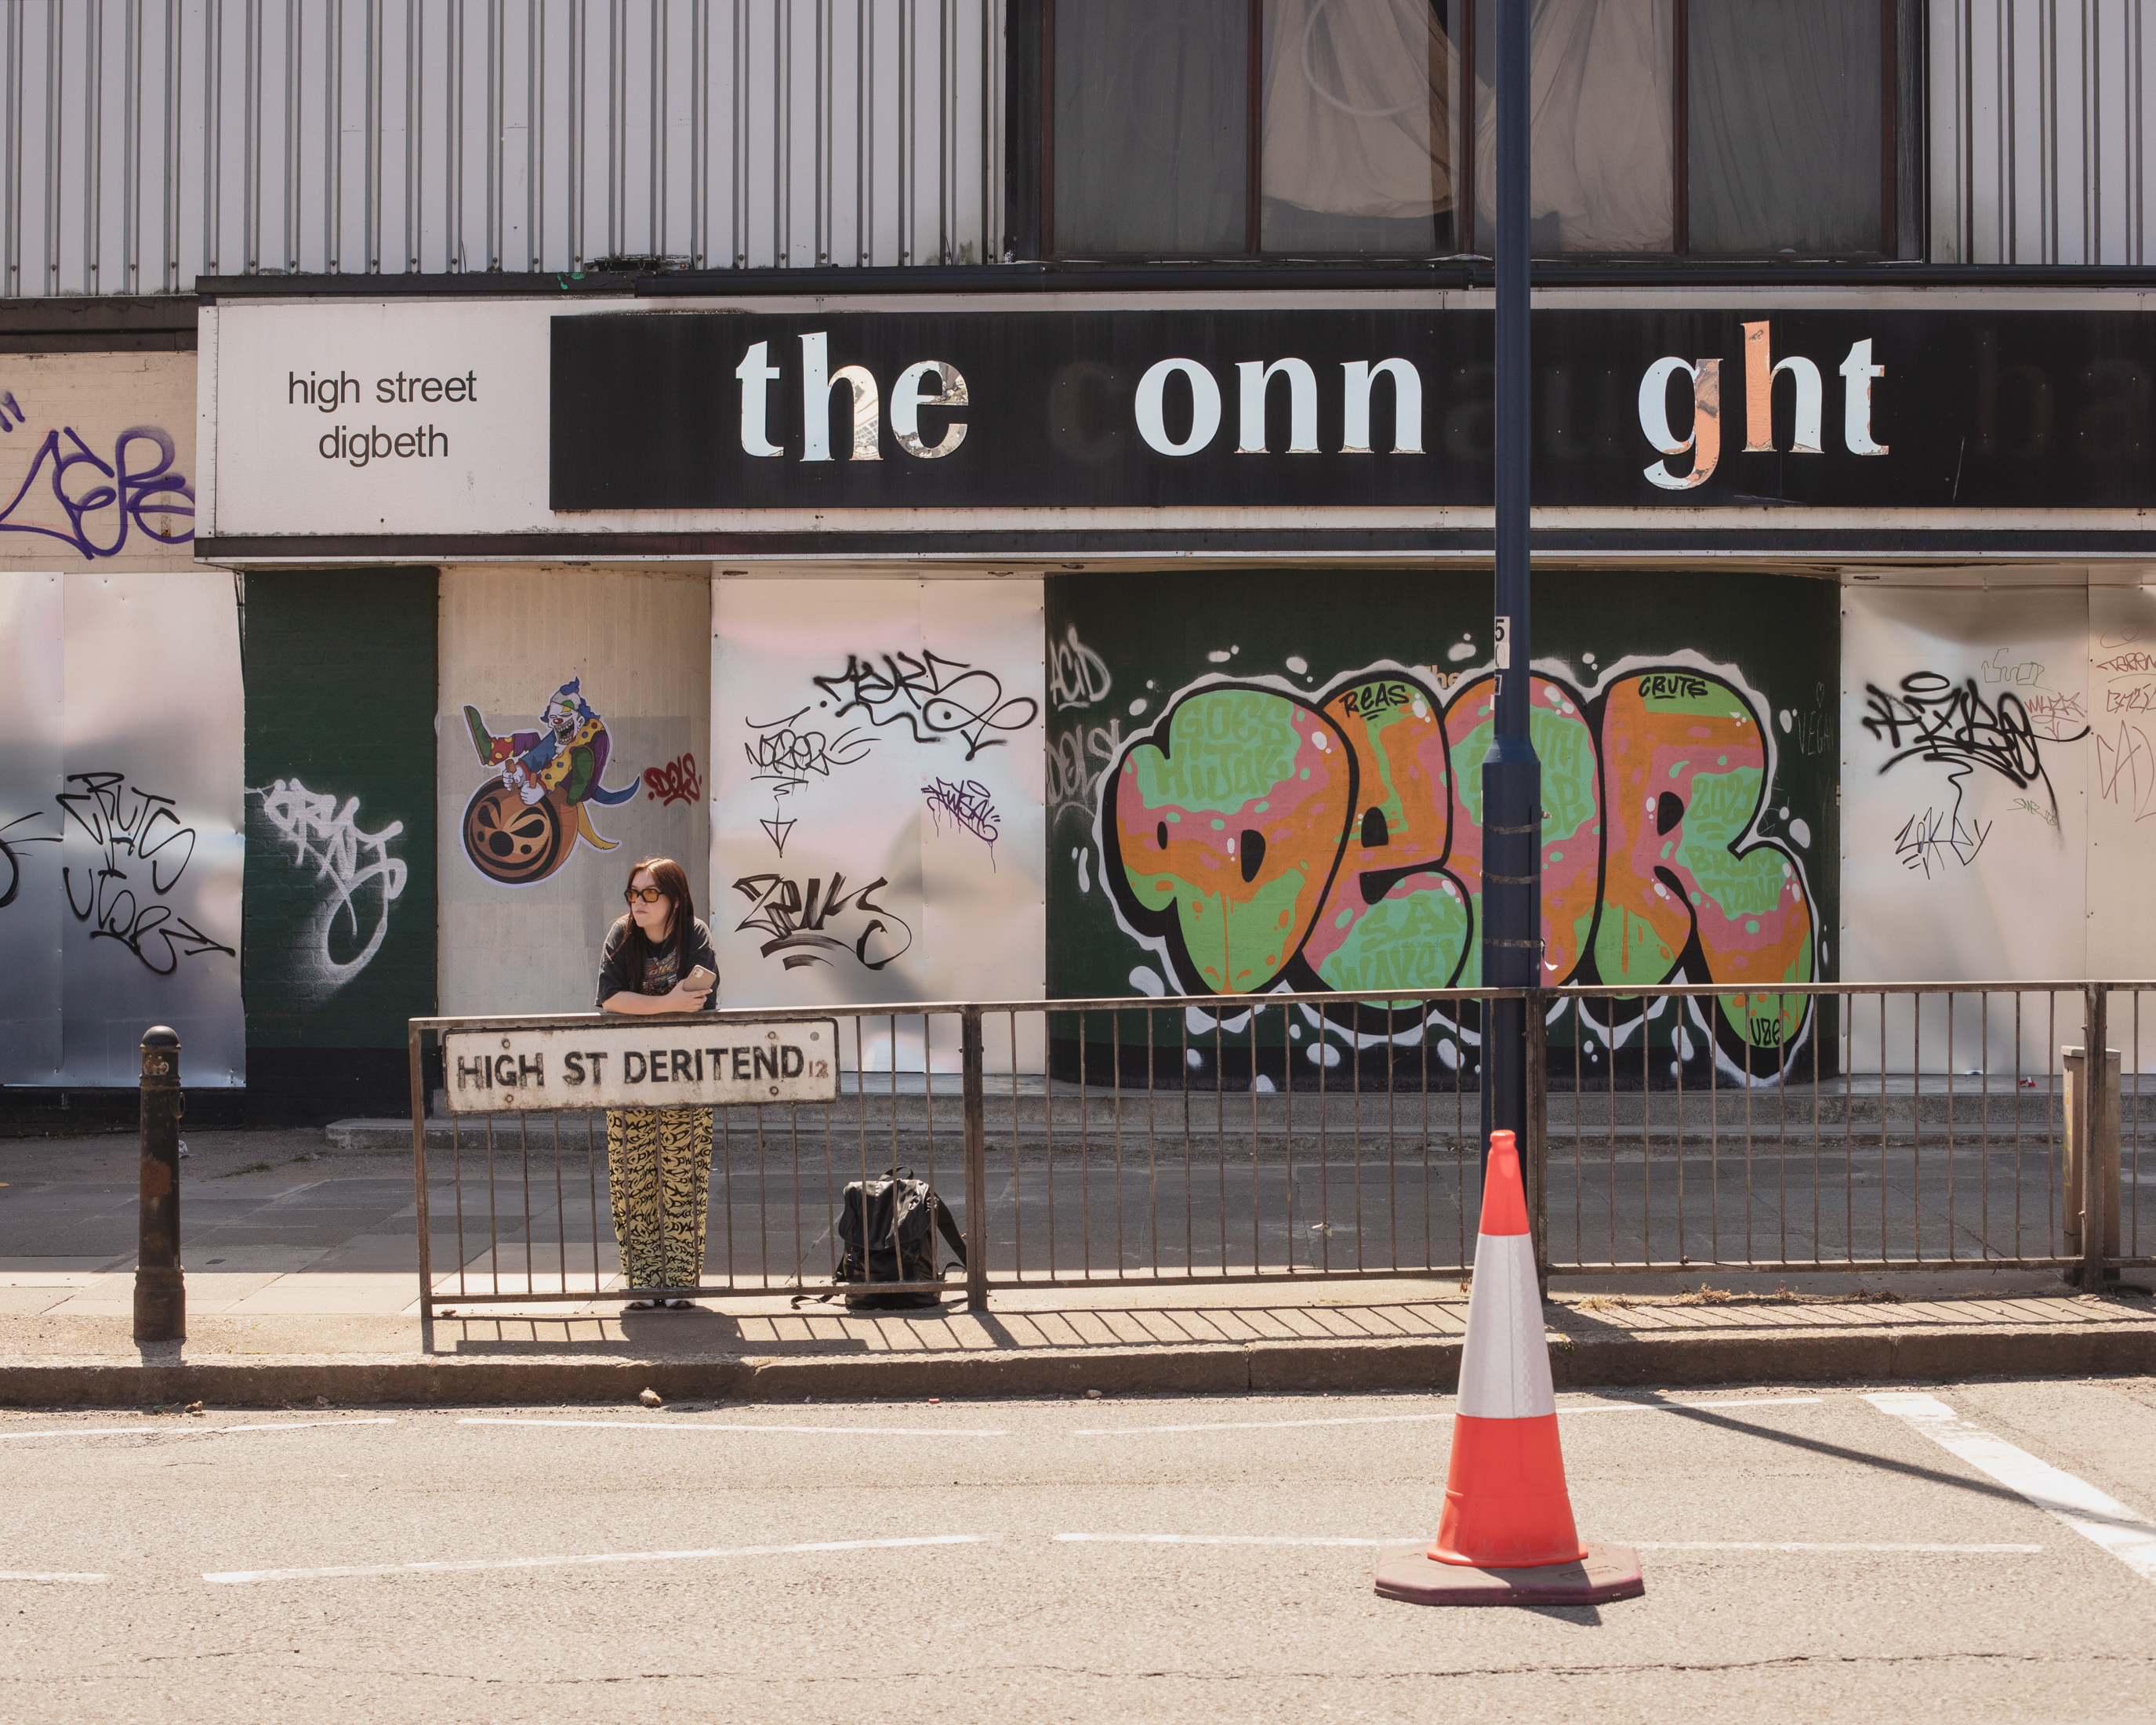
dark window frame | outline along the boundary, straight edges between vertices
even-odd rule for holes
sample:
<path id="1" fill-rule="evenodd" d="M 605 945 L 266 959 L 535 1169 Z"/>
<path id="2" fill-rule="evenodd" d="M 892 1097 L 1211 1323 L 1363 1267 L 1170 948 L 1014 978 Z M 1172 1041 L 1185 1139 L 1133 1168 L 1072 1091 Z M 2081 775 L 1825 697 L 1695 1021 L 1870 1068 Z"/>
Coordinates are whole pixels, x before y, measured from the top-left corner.
<path id="1" fill-rule="evenodd" d="M 1474 192 L 1476 153 L 1471 93 L 1451 117 L 1455 171 L 1453 216 L 1456 249 L 1452 254 L 1262 250 L 1263 0 L 1248 0 L 1248 98 L 1245 242 L 1240 251 L 1186 254 L 1061 252 L 1055 244 L 1055 0 L 1010 0 L 1007 20 L 1010 97 L 1007 125 L 1007 249 L 1013 259 L 1116 262 L 1228 260 L 1340 263 L 1403 257 L 1487 255 L 1477 248 Z M 1925 252 L 1922 176 L 1923 8 L 1916 0 L 1881 0 L 1880 247 L 1856 254 L 1799 253 L 1797 261 L 1842 259 L 1860 262 L 1922 259 Z M 1689 249 L 1689 85 L 1686 64 L 1691 0 L 1674 0 L 1672 162 L 1674 249 L 1667 252 L 1565 252 L 1537 255 L 1537 263 L 1741 264 L 1793 262 L 1789 254 L 1695 254 Z M 1476 0 L 1460 0 L 1463 90 L 1471 92 L 1476 58 Z"/>

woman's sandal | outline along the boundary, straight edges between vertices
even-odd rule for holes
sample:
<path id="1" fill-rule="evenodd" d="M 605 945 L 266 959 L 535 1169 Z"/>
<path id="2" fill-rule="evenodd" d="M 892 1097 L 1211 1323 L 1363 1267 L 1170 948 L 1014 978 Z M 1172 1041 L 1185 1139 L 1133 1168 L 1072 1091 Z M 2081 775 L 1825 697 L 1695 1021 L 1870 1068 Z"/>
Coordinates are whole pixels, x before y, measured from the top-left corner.
<path id="1" fill-rule="evenodd" d="M 624 1309 L 629 1312 L 641 1312 L 658 1309 L 666 1302 L 660 1301 L 640 1299 L 628 1302 Z"/>
<path id="2" fill-rule="evenodd" d="M 665 1309 L 675 1311 L 685 1311 L 694 1309 L 692 1302 L 686 1299 L 671 1298 L 660 1302 Z"/>

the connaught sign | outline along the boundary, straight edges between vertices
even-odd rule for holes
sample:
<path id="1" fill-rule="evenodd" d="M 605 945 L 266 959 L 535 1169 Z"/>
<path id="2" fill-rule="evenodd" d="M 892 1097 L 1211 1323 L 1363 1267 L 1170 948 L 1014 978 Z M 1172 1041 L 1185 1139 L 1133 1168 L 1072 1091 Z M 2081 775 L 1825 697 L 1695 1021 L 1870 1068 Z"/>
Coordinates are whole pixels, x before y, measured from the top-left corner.
<path id="1" fill-rule="evenodd" d="M 1111 532 L 1153 539 L 1240 527 L 1313 533 L 1486 521 L 1491 488 L 1491 314 L 1476 295 L 1379 293 L 1306 304 L 1250 294 L 1204 308 L 1187 299 L 935 301 L 238 303 L 205 311 L 203 419 L 209 554 L 274 555 L 291 538 L 393 548 L 446 535 L 475 554 L 552 540 L 660 553 L 752 547 L 755 536 Z M 2146 535 L 2156 503 L 2156 315 L 2098 294 L 1993 310 L 1971 298 L 1884 291 L 1779 304 L 1717 292 L 1672 308 L 1643 293 L 1578 296 L 1535 313 L 1534 495 L 1552 511 L 1715 511 L 1801 531 L 1810 517 L 1922 527 L 2076 511 L 2084 526 Z"/>

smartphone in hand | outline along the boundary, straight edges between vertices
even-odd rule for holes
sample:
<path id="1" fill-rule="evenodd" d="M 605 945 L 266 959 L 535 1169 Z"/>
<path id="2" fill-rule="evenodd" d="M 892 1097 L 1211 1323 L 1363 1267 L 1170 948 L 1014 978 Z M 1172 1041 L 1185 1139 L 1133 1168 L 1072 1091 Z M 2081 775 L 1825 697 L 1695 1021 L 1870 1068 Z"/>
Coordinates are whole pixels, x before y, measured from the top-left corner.
<path id="1" fill-rule="evenodd" d="M 716 974 L 710 968 L 700 965 L 693 969 L 683 980 L 683 987 L 693 992 L 709 993 L 716 981 Z"/>

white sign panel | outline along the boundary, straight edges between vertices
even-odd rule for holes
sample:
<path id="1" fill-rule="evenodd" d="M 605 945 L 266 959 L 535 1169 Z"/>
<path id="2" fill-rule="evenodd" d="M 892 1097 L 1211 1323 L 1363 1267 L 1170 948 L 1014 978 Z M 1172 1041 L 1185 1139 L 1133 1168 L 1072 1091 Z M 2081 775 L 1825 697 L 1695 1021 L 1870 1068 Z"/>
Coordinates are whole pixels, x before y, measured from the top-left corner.
<path id="1" fill-rule="evenodd" d="M 2089 973 L 2087 779 L 2091 732 L 2088 592 L 2080 585 L 2001 589 L 1932 586 L 1844 589 L 1842 978 L 1851 983 L 2072 979 Z M 1859 1011 L 1853 1019 L 1855 1069 L 2013 1072 L 2016 1058 L 2012 1000 L 2001 998 L 1987 1017 L 1974 995 L 1958 1000 L 1950 1045 L 1943 1001 L 1915 1024 L 1907 997 L 1890 1002 L 1883 1037 L 1876 1015 Z M 2018 1055 L 2024 1070 L 2041 1072 L 2079 1029 L 2032 1002 L 2025 1014 Z"/>
<path id="2" fill-rule="evenodd" d="M 758 1007 L 947 1000 L 1040 999 L 1045 986 L 1044 682 L 1041 588 L 1038 581 L 721 581 L 714 585 L 711 930 L 730 1004 Z M 957 1070 L 956 1024 L 939 1022 L 930 1049 L 917 1018 L 860 1021 L 860 1046 L 850 1029 L 843 1054 L 870 1070 Z M 1009 1039 L 988 1051 L 991 1065 L 1011 1060 Z"/>
<path id="3" fill-rule="evenodd" d="M 548 382 L 546 332 L 552 302 L 429 302 L 421 305 L 312 303 L 219 308 L 205 321 L 200 440 L 212 461 L 204 533 L 325 536 L 542 531 L 557 526 L 548 506 Z"/>
<path id="4" fill-rule="evenodd" d="M 663 1021 L 449 1033 L 444 1039 L 448 1106 L 453 1114 L 594 1108 L 715 1106 L 834 1101 L 837 1095 L 836 1024 L 832 1019 L 773 1023 L 733 1021 L 697 1022 L 671 1019 Z"/>
<path id="5" fill-rule="evenodd" d="M 0 571 L 0 670 L 9 670 L 10 745 L 0 763 L 0 1083 L 57 1087 L 132 1085 L 139 1080 L 141 1034 L 160 1022 L 178 1031 L 190 1089 L 244 1085 L 245 1044 L 239 965 L 242 853 L 242 710 L 238 617 L 231 578 L 219 569 L 123 572 L 74 568 L 63 573 Z"/>

